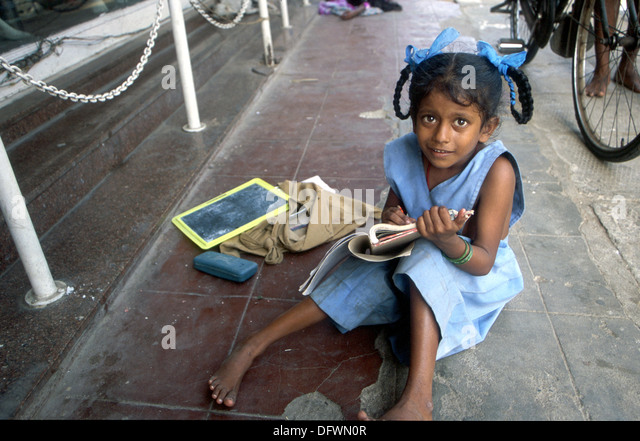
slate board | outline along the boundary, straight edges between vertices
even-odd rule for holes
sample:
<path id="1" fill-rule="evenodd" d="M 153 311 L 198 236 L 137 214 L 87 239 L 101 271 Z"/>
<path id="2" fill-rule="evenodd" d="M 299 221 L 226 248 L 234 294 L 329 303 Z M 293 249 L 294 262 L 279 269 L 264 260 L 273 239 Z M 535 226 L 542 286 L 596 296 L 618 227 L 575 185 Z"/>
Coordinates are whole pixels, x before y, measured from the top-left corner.
<path id="1" fill-rule="evenodd" d="M 203 249 L 209 249 L 257 225 L 264 220 L 271 216 L 275 216 L 288 209 L 288 194 L 258 178 L 255 178 L 247 182 L 177 216 L 172 219 L 173 224 L 177 227 L 188 237 Z"/>

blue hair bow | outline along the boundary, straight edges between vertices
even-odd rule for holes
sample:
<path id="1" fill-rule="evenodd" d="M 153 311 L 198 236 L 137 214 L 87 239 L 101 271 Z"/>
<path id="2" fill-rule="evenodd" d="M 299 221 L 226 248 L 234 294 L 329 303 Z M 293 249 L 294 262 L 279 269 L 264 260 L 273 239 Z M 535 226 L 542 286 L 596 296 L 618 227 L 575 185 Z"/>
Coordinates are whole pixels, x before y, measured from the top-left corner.
<path id="1" fill-rule="evenodd" d="M 503 56 L 499 56 L 493 47 L 489 44 L 483 41 L 478 41 L 477 43 L 478 55 L 486 57 L 493 65 L 497 67 L 499 71 L 505 78 L 510 88 L 511 105 L 515 105 L 516 101 L 515 89 L 512 81 L 507 72 L 509 67 L 519 68 L 526 60 L 526 51 L 516 53 Z"/>
<path id="2" fill-rule="evenodd" d="M 442 31 L 436 38 L 432 44 L 431 48 L 418 50 L 412 45 L 407 46 L 405 53 L 406 55 L 404 60 L 410 67 L 412 72 L 414 72 L 417 66 L 423 61 L 437 54 L 441 53 L 442 49 L 454 41 L 459 36 L 459 32 L 450 27 Z"/>

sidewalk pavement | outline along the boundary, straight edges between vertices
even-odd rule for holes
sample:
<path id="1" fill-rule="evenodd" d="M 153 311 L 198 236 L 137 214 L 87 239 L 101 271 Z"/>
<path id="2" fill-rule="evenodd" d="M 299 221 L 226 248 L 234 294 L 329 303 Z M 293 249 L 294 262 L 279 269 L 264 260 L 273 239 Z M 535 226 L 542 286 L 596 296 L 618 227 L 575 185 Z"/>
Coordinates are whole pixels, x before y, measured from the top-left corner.
<path id="1" fill-rule="evenodd" d="M 472 17 L 462 13 L 465 6 L 446 1 L 404 0 L 403 11 L 343 21 L 334 16 L 313 18 L 224 143 L 220 146 L 202 174 L 186 192 L 130 272 L 48 382 L 18 417 L 28 419 L 172 419 L 247 420 L 298 419 L 353 420 L 361 407 L 376 416 L 393 404 L 401 392 L 407 369 L 394 362 L 380 328 L 365 328 L 342 335 L 326 322 L 274 343 L 245 375 L 237 405 L 231 411 L 213 403 L 207 391 L 207 380 L 238 341 L 301 299 L 297 289 L 329 245 L 299 254 L 286 254 L 282 264 L 267 265 L 257 256 L 245 256 L 259 263 L 259 273 L 241 285 L 212 277 L 192 269 L 192 259 L 202 251 L 171 224 L 171 217 L 257 176 L 275 185 L 287 179 L 300 181 L 317 174 L 335 189 L 374 189 L 377 202 L 385 188 L 382 165 L 382 146 L 411 128 L 393 116 L 391 101 L 407 43 L 424 48 L 445 26 L 454 26 L 467 36 L 462 42 L 501 36 L 505 31 L 484 7 Z M 525 290 L 506 307 L 484 343 L 437 363 L 434 383 L 435 419 L 445 420 L 637 420 L 640 414 L 640 332 L 626 306 L 608 285 L 581 231 L 582 212 L 563 190 L 563 183 L 551 174 L 553 160 L 536 130 L 546 113 L 545 100 L 537 101 L 533 124 L 519 126 L 506 114 L 498 136 L 519 160 L 525 184 L 528 211 L 509 236 L 525 277 Z M 175 349 L 163 349 L 163 326 L 175 328 Z M 534 92 L 545 85 L 545 77 L 532 78 Z M 192 134 L 190 139 L 197 143 L 200 135 Z M 637 292 L 629 294 L 637 303 Z"/>

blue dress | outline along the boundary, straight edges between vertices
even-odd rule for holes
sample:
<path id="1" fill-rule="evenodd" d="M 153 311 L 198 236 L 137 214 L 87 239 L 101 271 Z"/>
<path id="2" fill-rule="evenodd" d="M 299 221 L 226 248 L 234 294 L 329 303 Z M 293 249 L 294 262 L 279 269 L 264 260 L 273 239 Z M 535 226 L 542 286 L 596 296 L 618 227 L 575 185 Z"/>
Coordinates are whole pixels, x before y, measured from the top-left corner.
<path id="1" fill-rule="evenodd" d="M 368 325 L 391 324 L 391 343 L 397 358 L 408 364 L 409 333 L 408 294 L 412 282 L 432 310 L 439 327 L 441 338 L 437 353 L 437 359 L 459 352 L 483 341 L 504 305 L 523 289 L 522 274 L 506 237 L 500 242 L 494 265 L 488 275 L 476 276 L 467 273 L 445 259 L 438 248 L 428 240 L 418 239 L 410 256 L 383 263 L 371 263 L 353 257 L 349 258 L 309 295 L 330 318 L 342 333 L 359 326 Z M 515 159 L 499 141 L 491 143 L 477 153 L 461 173 L 441 183 L 432 189 L 428 189 L 420 150 L 415 134 L 411 133 L 389 143 L 385 148 L 384 161 L 386 177 L 391 188 L 402 201 L 410 217 L 417 218 L 426 210 L 435 205 L 457 209 L 474 207 L 481 187 L 490 168 L 498 157 L 505 156 L 511 163 L 517 177 L 509 228 L 522 216 L 524 209 L 524 197 L 520 173 Z"/>

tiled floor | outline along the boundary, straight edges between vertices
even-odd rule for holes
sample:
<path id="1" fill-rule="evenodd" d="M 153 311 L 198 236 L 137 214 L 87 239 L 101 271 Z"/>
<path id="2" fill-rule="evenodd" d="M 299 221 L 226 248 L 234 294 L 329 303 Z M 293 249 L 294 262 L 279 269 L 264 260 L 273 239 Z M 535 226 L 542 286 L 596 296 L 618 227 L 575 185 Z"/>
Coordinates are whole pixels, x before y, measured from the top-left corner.
<path id="1" fill-rule="evenodd" d="M 464 27 L 471 20 L 461 16 L 458 4 L 445 1 L 404 0 L 404 10 L 345 22 L 335 17 L 315 17 L 224 142 L 199 177 L 168 217 L 136 265 L 109 298 L 106 306 L 46 386 L 33 399 L 24 416 L 35 418 L 263 419 L 296 418 L 353 419 L 370 395 L 382 396 L 392 403 L 403 373 L 384 356 L 385 347 L 377 339 L 380 329 L 367 327 L 342 336 L 327 322 L 286 338 L 270 347 L 245 375 L 236 407 L 230 411 L 211 402 L 205 382 L 238 341 L 300 300 L 298 287 L 326 250 L 327 244 L 301 254 L 286 254 L 283 263 L 268 266 L 257 256 L 247 258 L 259 262 L 259 272 L 242 285 L 217 279 L 192 269 L 192 260 L 201 251 L 170 223 L 171 217 L 257 176 L 273 184 L 318 175 L 336 189 L 374 189 L 376 201 L 385 187 L 381 158 L 383 144 L 408 129 L 392 116 L 391 99 L 407 43 L 424 48 L 450 22 Z M 437 364 L 434 385 L 437 419 L 637 419 L 637 344 L 640 335 L 594 264 L 579 229 L 583 218 L 550 171 L 550 160 L 535 125 L 516 129 L 507 119 L 499 133 L 521 162 L 529 211 L 509 237 L 525 277 L 525 290 L 506 307 L 485 343 Z M 163 349 L 164 326 L 175 328 L 175 349 Z M 503 28 L 494 26 L 483 31 L 500 36 Z M 478 18 L 467 34 L 479 32 Z M 374 391 L 370 386 L 384 380 L 386 385 Z M 563 213 L 549 219 L 549 211 Z M 537 108 L 549 111 L 544 101 Z M 537 77 L 537 88 L 546 79 Z"/>

